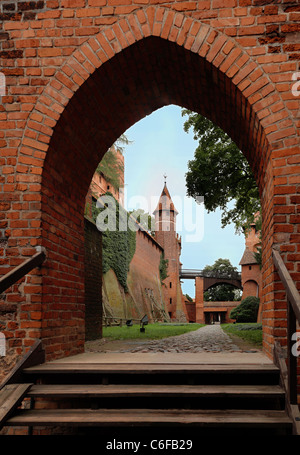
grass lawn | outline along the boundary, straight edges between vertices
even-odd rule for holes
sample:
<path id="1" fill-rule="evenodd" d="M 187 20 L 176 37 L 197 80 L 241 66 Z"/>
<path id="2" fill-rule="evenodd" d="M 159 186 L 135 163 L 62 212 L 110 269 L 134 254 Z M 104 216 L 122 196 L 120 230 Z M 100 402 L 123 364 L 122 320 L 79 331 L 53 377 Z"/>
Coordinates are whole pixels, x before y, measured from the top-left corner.
<path id="1" fill-rule="evenodd" d="M 237 336 L 250 343 L 258 347 L 262 347 L 262 325 L 258 323 L 238 323 L 234 324 L 222 324 L 222 329 L 229 334 Z"/>
<path id="2" fill-rule="evenodd" d="M 194 331 L 204 326 L 204 324 L 188 323 L 172 323 L 168 324 L 158 323 L 148 324 L 145 328 L 145 332 L 143 333 L 140 332 L 140 325 L 134 325 L 130 327 L 125 326 L 103 327 L 103 337 L 113 340 L 140 339 L 140 340 L 149 339 L 160 339 L 172 336 L 180 335 L 192 331 Z"/>

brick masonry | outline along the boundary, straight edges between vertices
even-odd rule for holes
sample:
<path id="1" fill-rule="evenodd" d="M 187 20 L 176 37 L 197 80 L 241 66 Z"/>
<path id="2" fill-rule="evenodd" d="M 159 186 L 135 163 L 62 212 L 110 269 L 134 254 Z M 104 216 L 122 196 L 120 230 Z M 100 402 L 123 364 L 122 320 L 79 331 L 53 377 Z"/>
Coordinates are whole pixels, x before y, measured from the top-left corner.
<path id="1" fill-rule="evenodd" d="M 160 279 L 159 269 L 160 259 L 163 249 L 146 231 L 138 230 L 136 233 L 136 248 L 135 253 L 131 261 L 127 277 L 128 292 L 125 292 L 112 269 L 107 272 L 103 277 L 103 303 L 105 312 L 107 317 L 111 316 L 125 320 L 133 319 L 137 325 L 146 313 L 150 322 L 155 321 L 157 317 L 161 316 L 161 311 L 152 311 L 157 304 L 160 308 L 164 308 L 162 287 Z M 152 295 L 154 299 L 154 303 L 151 297 Z"/>
<path id="2" fill-rule="evenodd" d="M 184 299 L 179 278 L 180 266 L 181 244 L 181 239 L 176 230 L 176 220 L 178 212 L 173 202 L 165 181 L 163 189 L 156 208 L 153 213 L 155 218 L 155 238 L 163 248 L 164 252 L 164 259 L 168 261 L 167 270 L 167 276 L 163 282 L 163 291 L 166 310 L 172 321 L 186 321 L 187 317 L 186 308 L 184 303 Z"/>
<path id="3" fill-rule="evenodd" d="M 272 246 L 278 249 L 298 287 L 300 282 L 299 249 L 299 101 L 294 76 L 299 70 L 299 0 L 204 0 L 196 1 L 124 0 L 46 0 L 42 1 L 1 1 L 0 59 L 7 86 L 0 108 L 0 211 L 0 232 L 4 245 L 0 250 L 0 273 L 3 274 L 33 252 L 36 245 L 43 245 L 48 250 L 48 258 L 41 271 L 35 271 L 28 276 L 24 292 L 15 287 L 7 292 L 5 300 L 18 306 L 19 329 L 26 331 L 21 347 L 24 351 L 38 336 L 44 340 L 48 360 L 71 352 L 81 352 L 84 338 L 82 327 L 84 319 L 84 200 L 95 168 L 108 147 L 130 126 L 156 109 L 170 103 L 177 104 L 202 113 L 221 126 L 232 138 L 248 158 L 259 186 L 263 211 L 263 259 L 262 284 L 264 351 L 271 356 L 275 337 L 286 345 L 286 297 L 271 259 Z M 66 313 L 72 314 L 73 328 L 65 324 Z"/>
<path id="4" fill-rule="evenodd" d="M 94 223 L 85 218 L 84 222 L 85 234 L 85 338 L 87 341 L 101 338 L 102 334 L 102 253 L 102 239 L 101 234 Z"/>

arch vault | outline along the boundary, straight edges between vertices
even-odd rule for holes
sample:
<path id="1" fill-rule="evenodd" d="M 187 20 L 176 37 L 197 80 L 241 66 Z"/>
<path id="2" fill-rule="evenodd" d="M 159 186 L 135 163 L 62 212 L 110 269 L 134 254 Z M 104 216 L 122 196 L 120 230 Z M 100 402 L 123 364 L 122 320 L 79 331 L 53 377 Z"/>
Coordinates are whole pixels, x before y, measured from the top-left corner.
<path id="1" fill-rule="evenodd" d="M 171 104 L 182 106 L 205 115 L 226 131 L 241 149 L 250 163 L 260 190 L 263 214 L 263 309 L 264 349 L 271 356 L 274 338 L 284 335 L 285 303 L 280 286 L 277 282 L 271 257 L 271 247 L 277 247 L 292 264 L 287 252 L 296 252 L 298 220 L 291 218 L 298 200 L 296 178 L 298 170 L 277 160 L 294 157 L 298 136 L 296 121 L 286 107 L 283 97 L 267 70 L 238 41 L 205 22 L 168 8 L 151 6 L 121 17 L 112 25 L 103 26 L 100 32 L 83 41 L 68 55 L 61 58 L 61 64 L 46 81 L 26 119 L 22 136 L 18 144 L 12 185 L 6 194 L 8 206 L 3 211 L 6 220 L 5 233 L 8 240 L 5 267 L 14 266 L 8 249 L 13 247 L 18 261 L 36 245 L 44 245 L 49 255 L 42 270 L 31 274 L 21 308 L 20 321 L 27 345 L 35 337 L 43 339 L 48 359 L 81 352 L 84 344 L 84 278 L 83 217 L 85 196 L 95 168 L 108 148 L 129 127 L 158 108 Z M 10 214 L 16 210 L 17 203 L 21 222 L 17 228 Z M 290 270 L 296 272 L 295 266 L 291 265 Z"/>

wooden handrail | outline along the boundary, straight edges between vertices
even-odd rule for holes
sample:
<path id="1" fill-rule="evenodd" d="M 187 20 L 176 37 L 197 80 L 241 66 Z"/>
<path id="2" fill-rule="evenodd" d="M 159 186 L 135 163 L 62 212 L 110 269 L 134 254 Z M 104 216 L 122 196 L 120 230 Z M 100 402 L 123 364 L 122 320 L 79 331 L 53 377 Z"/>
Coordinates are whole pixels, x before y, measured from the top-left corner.
<path id="1" fill-rule="evenodd" d="M 272 253 L 274 262 L 279 275 L 283 283 L 289 300 L 293 308 L 293 310 L 299 323 L 300 321 L 300 295 L 281 257 L 279 252 L 273 249 Z"/>
<path id="2" fill-rule="evenodd" d="M 286 363 L 285 358 L 286 357 L 283 349 L 278 341 L 274 341 L 274 362 L 278 367 L 280 371 L 280 383 L 284 390 L 287 397 L 288 395 L 288 372 Z M 286 410 L 288 414 L 292 420 L 293 424 L 293 435 L 300 435 L 300 413 L 299 408 L 297 404 L 292 404 L 286 399 Z"/>
<path id="3" fill-rule="evenodd" d="M 273 249 L 272 254 L 275 266 L 285 288 L 287 297 L 287 390 L 288 400 L 290 405 L 297 405 L 297 356 L 292 353 L 292 337 L 295 335 L 297 326 L 296 321 L 300 322 L 300 295 L 281 257 L 279 252 Z"/>
<path id="4" fill-rule="evenodd" d="M 30 258 L 25 261 L 21 264 L 10 271 L 7 274 L 0 278 L 0 294 L 16 283 L 18 281 L 35 268 L 40 266 L 45 261 L 46 257 L 46 250 L 42 247 L 37 247 L 37 253 Z"/>
<path id="5" fill-rule="evenodd" d="M 0 385 L 0 390 L 2 390 L 6 385 L 10 384 L 19 383 L 23 382 L 24 377 L 23 376 L 23 369 L 40 364 L 45 363 L 45 352 L 42 345 L 42 341 L 38 338 L 23 357 L 22 356 L 15 366 Z"/>

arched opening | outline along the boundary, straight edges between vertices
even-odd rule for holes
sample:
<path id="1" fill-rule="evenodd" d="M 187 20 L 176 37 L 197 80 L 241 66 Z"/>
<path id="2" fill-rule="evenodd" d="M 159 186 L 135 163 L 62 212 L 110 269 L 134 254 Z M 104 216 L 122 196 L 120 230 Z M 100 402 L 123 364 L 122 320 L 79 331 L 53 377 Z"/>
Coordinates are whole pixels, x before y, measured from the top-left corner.
<path id="1" fill-rule="evenodd" d="M 259 284 L 254 280 L 248 280 L 244 283 L 243 288 L 243 298 L 245 298 L 248 296 L 252 296 L 259 297 L 260 293 L 260 291 Z"/>
<path id="2" fill-rule="evenodd" d="M 91 74 L 71 98 L 65 109 L 61 109 L 50 142 L 43 170 L 42 193 L 42 242 L 49 252 L 47 269 L 44 276 L 43 305 L 43 319 L 47 321 L 42 330 L 42 337 L 49 348 L 48 355 L 59 355 L 60 350 L 71 353 L 80 352 L 84 342 L 84 292 L 83 217 L 85 196 L 95 168 L 106 151 L 123 132 L 136 122 L 160 107 L 173 104 L 201 113 L 216 123 L 228 133 L 249 160 L 262 194 L 272 188 L 272 180 L 265 180 L 269 150 L 263 128 L 248 99 L 237 86 L 248 73 L 233 80 L 217 67 L 230 55 L 233 45 L 221 37 L 217 40 L 218 46 L 205 58 L 173 42 L 155 36 L 151 36 L 138 41 L 117 54 Z M 239 58 L 234 74 L 248 61 L 238 52 L 235 58 Z M 218 65 L 211 63 L 219 52 Z M 228 62 L 224 67 L 224 71 L 230 67 Z M 262 80 L 261 87 L 269 82 Z M 210 36 L 210 29 L 204 34 Z M 254 93 L 250 89 L 249 97 Z"/>

